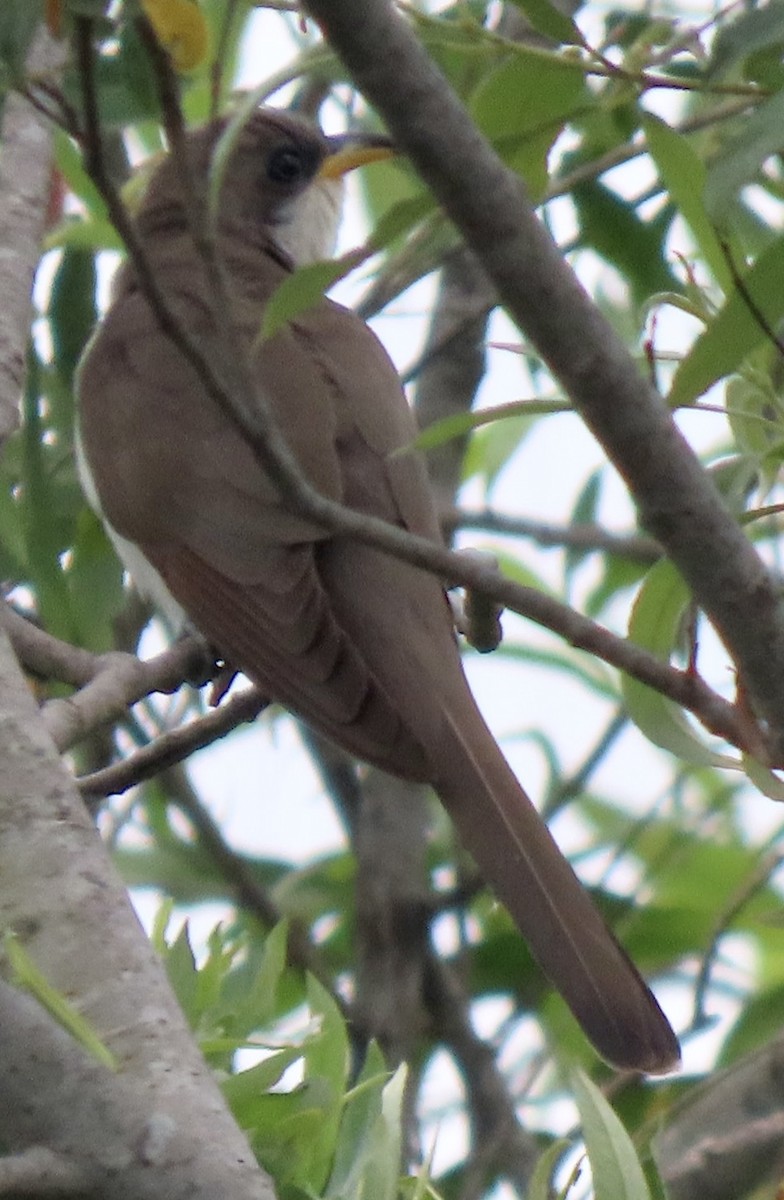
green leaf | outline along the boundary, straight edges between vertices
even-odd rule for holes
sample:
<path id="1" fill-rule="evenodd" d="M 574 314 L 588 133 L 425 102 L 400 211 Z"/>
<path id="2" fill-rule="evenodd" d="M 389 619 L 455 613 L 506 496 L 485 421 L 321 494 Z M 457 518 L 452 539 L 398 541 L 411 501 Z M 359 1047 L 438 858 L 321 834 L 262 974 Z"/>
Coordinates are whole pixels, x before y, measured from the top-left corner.
<path id="1" fill-rule="evenodd" d="M 65 381 L 70 382 L 86 342 L 96 323 L 97 311 L 95 301 L 96 275 L 94 254 L 86 251 L 70 248 L 64 251 L 52 281 L 47 310 L 56 366 Z"/>
<path id="2" fill-rule="evenodd" d="M 107 220 L 73 218 L 68 216 L 48 231 L 44 239 L 44 250 L 54 250 L 60 248 L 94 252 L 102 250 L 119 252 L 124 252 L 124 244 L 111 223 Z"/>
<path id="3" fill-rule="evenodd" d="M 74 633 L 80 645 L 99 653 L 110 651 L 115 643 L 113 621 L 121 609 L 124 597 L 123 568 L 98 517 L 85 507 L 77 519 L 72 553 L 66 576 Z"/>
<path id="4" fill-rule="evenodd" d="M 523 12 L 533 29 L 545 37 L 559 43 L 580 46 L 584 45 L 584 39 L 579 28 L 572 19 L 547 0 L 513 0 L 514 4 Z"/>
<path id="5" fill-rule="evenodd" d="M 569 521 L 570 526 L 595 523 L 602 484 L 602 471 L 597 468 L 589 477 L 579 494 L 572 511 Z M 590 552 L 579 547 L 567 546 L 564 556 L 565 570 L 565 578 L 568 585 L 575 570 Z"/>
<path id="6" fill-rule="evenodd" d="M 311 1012 L 320 1019 L 320 1032 L 309 1041 L 306 1050 L 306 1077 L 321 1077 L 328 1080 L 337 1094 L 342 1095 L 347 1082 L 349 1065 L 349 1045 L 344 1020 L 332 996 L 313 976 L 308 976 L 307 997 Z"/>
<path id="7" fill-rule="evenodd" d="M 356 258 L 349 265 L 342 259 L 319 261 L 299 268 L 285 277 L 273 293 L 264 310 L 260 332 L 261 338 L 265 340 L 270 338 L 288 323 L 322 300 L 326 291 L 356 265 Z"/>
<path id="8" fill-rule="evenodd" d="M 708 216 L 702 195 L 707 175 L 706 167 L 685 136 L 677 132 L 654 114 L 644 113 L 642 119 L 648 147 L 671 198 L 689 227 L 700 251 L 717 281 L 726 293 L 732 289 L 732 279 L 727 262 Z"/>
<path id="9" fill-rule="evenodd" d="M 590 655 L 559 643 L 554 651 L 543 649 L 541 645 L 529 645 L 504 639 L 496 653 L 501 658 L 532 664 L 553 671 L 562 672 L 583 685 L 598 696 L 611 701 L 618 701 L 618 690 L 614 684 L 615 676 L 607 665 Z M 530 577 L 527 586 L 537 586 L 539 590 L 547 592 L 545 585 Z"/>
<path id="10" fill-rule="evenodd" d="M 75 641 L 67 585 L 59 557 L 65 548 L 62 536 L 62 495 L 53 472 L 53 448 L 44 442 L 45 425 L 42 398 L 40 394 L 43 372 L 34 351 L 30 348 L 27 361 L 27 373 L 23 398 L 22 453 L 24 490 L 21 512 L 27 551 L 26 556 L 42 619 L 48 631 L 67 640 Z"/>
<path id="11" fill-rule="evenodd" d="M 255 1123 L 255 1115 L 258 1101 L 267 1094 L 271 1088 L 277 1085 L 290 1066 L 303 1056 L 301 1047 L 290 1046 L 273 1053 L 262 1061 L 252 1067 L 225 1078 L 221 1083 L 221 1089 L 230 1107 L 235 1118 L 242 1128 L 251 1129 Z"/>
<path id="12" fill-rule="evenodd" d="M 551 1144 L 538 1158 L 526 1194 L 526 1200 L 553 1200 L 555 1195 L 554 1176 L 560 1161 L 571 1148 L 571 1143 L 564 1139 L 556 1139 Z"/>
<path id="13" fill-rule="evenodd" d="M 646 564 L 615 553 L 601 555 L 601 576 L 584 601 L 584 611 L 589 617 L 597 618 L 619 593 L 625 592 L 637 584 L 650 567 Z"/>
<path id="14" fill-rule="evenodd" d="M 471 431 L 498 421 L 504 421 L 516 417 L 529 417 L 571 411 L 571 405 L 565 402 L 546 400 L 522 400 L 456 414 L 432 423 L 419 434 L 412 445 L 416 448 L 425 451 L 436 448 L 454 439 L 462 437 Z M 406 447 L 396 453 L 405 453 L 410 447 Z"/>
<path id="15" fill-rule="evenodd" d="M 760 325 L 758 317 L 749 307 L 746 297 L 735 289 L 678 366 L 668 398 L 671 408 L 692 403 L 717 381 L 736 370 L 750 352 L 768 339 L 768 332 Z M 784 273 L 784 238 L 779 238 L 764 251 L 743 278 L 744 287 L 754 305 L 763 315 L 769 326 L 775 328 L 784 314 L 784 289 L 781 284 Z"/>
<path id="16" fill-rule="evenodd" d="M 198 1014 L 196 1006 L 197 988 L 197 970 L 186 921 L 182 927 L 175 941 L 167 947 L 165 962 L 168 978 L 178 1002 L 191 1026 L 195 1025 Z"/>
<path id="17" fill-rule="evenodd" d="M 126 21 L 121 26 L 111 52 L 100 54 L 96 60 L 95 75 L 101 124 L 106 129 L 122 127 L 130 123 L 159 118 L 160 106 L 155 74 L 145 47 L 140 38 L 133 21 Z M 81 111 L 83 99 L 78 69 L 72 63 L 66 71 L 63 86 L 64 95 L 77 110 Z"/>
<path id="18" fill-rule="evenodd" d="M 750 756 L 744 754 L 742 760 L 743 768 L 750 782 L 767 798 L 780 803 L 784 801 L 784 780 L 769 768 Z"/>
<path id="19" fill-rule="evenodd" d="M 651 1200 L 644 1172 L 633 1143 L 618 1117 L 600 1091 L 582 1071 L 576 1071 L 570 1076 L 581 1119 L 583 1134 L 591 1167 L 595 1200 Z"/>
<path id="20" fill-rule="evenodd" d="M 401 1066 L 391 1079 L 381 1051 L 371 1042 L 360 1077 L 347 1096 L 335 1150 L 335 1158 L 325 1196 L 337 1200 L 360 1200 L 371 1196 L 380 1200 L 396 1200 L 401 1166 L 402 1108 L 406 1069 Z"/>
<path id="21" fill-rule="evenodd" d="M 313 976 L 307 976 L 307 998 L 312 1014 L 319 1019 L 320 1028 L 306 1043 L 304 1056 L 306 1084 L 317 1084 L 322 1095 L 318 1131 L 313 1131 L 310 1139 L 308 1157 L 308 1176 L 312 1186 L 321 1193 L 326 1183 L 333 1158 L 335 1142 L 340 1123 L 342 1098 L 346 1087 L 350 1060 L 348 1037 L 344 1021 L 333 998 Z"/>
<path id="22" fill-rule="evenodd" d="M 457 249 L 459 242 L 457 232 L 441 211 L 436 211 L 423 219 L 399 245 L 390 248 L 380 268 L 373 277 L 357 311 L 367 321 L 390 304 L 416 282 L 440 268 L 446 257 Z"/>
<path id="23" fill-rule="evenodd" d="M 781 1034 L 781 1014 L 784 1009 L 784 984 L 779 983 L 748 999 L 744 1008 L 731 1030 L 721 1052 L 721 1065 L 728 1065 L 736 1062 L 745 1055 L 749 1055 Z"/>
<path id="24" fill-rule="evenodd" d="M 484 79 L 474 94 L 469 107 L 472 116 L 506 162 L 522 175 L 535 201 L 542 195 L 548 183 L 547 156 L 567 119 L 577 111 L 593 102 L 580 72 L 557 58 L 546 58 L 520 47 L 520 51 Z"/>
<path id="25" fill-rule="evenodd" d="M 653 292 L 678 291 L 680 285 L 665 261 L 664 241 L 672 215 L 666 211 L 654 220 L 641 221 L 633 204 L 599 182 L 582 183 L 571 190 L 571 197 L 577 211 L 581 244 L 591 247 L 608 262 L 617 268 L 630 287 L 635 305 L 641 305 Z"/>
<path id="26" fill-rule="evenodd" d="M 247 1029 L 258 1028 L 270 1021 L 276 1012 L 278 994 L 287 965 L 288 921 L 283 920 L 265 937 L 261 962 L 251 986 L 248 990 L 245 1002 Z"/>
<path id="27" fill-rule="evenodd" d="M 14 982 L 30 992 L 56 1022 L 101 1063 L 113 1071 L 119 1069 L 116 1059 L 89 1022 L 72 1006 L 64 995 L 51 984 L 30 957 L 14 932 L 6 931 L 3 940 L 3 950 L 13 973 Z"/>
<path id="28" fill-rule="evenodd" d="M 533 428 L 535 417 L 525 414 L 500 421 L 494 420 L 476 433 L 470 440 L 463 462 L 463 480 L 466 481 L 476 476 L 480 477 L 488 491 L 492 488 L 498 476 Z"/>
<path id="29" fill-rule="evenodd" d="M 685 762 L 697 765 L 738 766 L 737 761 L 713 751 L 701 737 L 678 705 L 653 689 L 623 673 L 622 678 L 622 693 L 629 716 L 645 736 L 656 745 L 669 751 Z M 681 623 L 691 601 L 690 593 L 679 573 L 669 561 L 663 560 L 650 570 L 635 600 L 630 619 L 628 634 L 630 639 L 666 661 L 677 647 Z"/>
<path id="30" fill-rule="evenodd" d="M 784 42 L 784 2 L 780 0 L 769 0 L 762 6 L 738 10 L 734 20 L 718 25 L 707 69 L 708 77 L 713 78 L 723 76 L 757 50 L 764 50 Z"/>
<path id="31" fill-rule="evenodd" d="M 369 240 L 369 244 L 376 250 L 383 250 L 391 243 L 409 231 L 425 217 L 435 210 L 435 201 L 430 193 L 421 192 L 412 196 L 406 197 L 387 209 L 378 219 Z"/>
<path id="32" fill-rule="evenodd" d="M 734 376 L 728 380 L 725 391 L 727 415 L 736 444 L 741 453 L 723 470 L 732 472 L 727 481 L 730 486 L 728 502 L 733 512 L 739 514 L 744 511 L 751 491 L 758 485 L 763 492 L 775 485 L 784 457 L 784 415 L 779 397 L 768 372 L 761 370 L 750 370 L 748 362 L 744 375 Z M 757 353 L 767 358 L 767 346 Z"/>
<path id="33" fill-rule="evenodd" d="M 274 1178 L 278 1187 L 297 1187 L 311 1196 L 320 1195 L 323 1190 L 325 1116 L 335 1105 L 326 1081 L 316 1078 L 289 1092 L 267 1093 L 258 1097 L 252 1107 L 246 1106 L 246 1120 L 250 1117 L 251 1124 L 245 1126 L 253 1147 L 263 1166 Z"/>
<path id="34" fill-rule="evenodd" d="M 705 207 L 716 225 L 725 225 L 743 187 L 755 179 L 767 158 L 782 150 L 782 124 L 784 120 L 784 92 L 779 92 L 762 103 L 744 120 L 742 131 L 728 141 L 712 162 L 708 170 L 704 193 Z"/>
<path id="35" fill-rule="evenodd" d="M 91 214 L 107 219 L 107 212 L 105 203 L 96 186 L 85 170 L 83 160 L 73 141 L 61 130 L 55 129 L 53 135 L 56 164 L 70 190 L 85 206 Z"/>

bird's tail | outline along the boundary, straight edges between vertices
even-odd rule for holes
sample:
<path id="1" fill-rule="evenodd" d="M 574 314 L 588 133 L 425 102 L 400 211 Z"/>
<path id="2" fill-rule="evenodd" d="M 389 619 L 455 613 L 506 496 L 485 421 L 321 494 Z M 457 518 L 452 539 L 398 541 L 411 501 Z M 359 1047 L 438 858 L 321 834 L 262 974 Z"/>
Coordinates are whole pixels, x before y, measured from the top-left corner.
<path id="1" fill-rule="evenodd" d="M 660 1074 L 674 1068 L 679 1060 L 679 1046 L 672 1029 L 647 985 L 604 921 L 510 769 L 470 698 L 464 697 L 474 708 L 470 718 L 461 705 L 461 712 L 448 714 L 436 788 L 466 846 L 470 847 L 479 868 L 520 929 L 537 961 L 563 997 L 598 1052 L 615 1067 Z"/>

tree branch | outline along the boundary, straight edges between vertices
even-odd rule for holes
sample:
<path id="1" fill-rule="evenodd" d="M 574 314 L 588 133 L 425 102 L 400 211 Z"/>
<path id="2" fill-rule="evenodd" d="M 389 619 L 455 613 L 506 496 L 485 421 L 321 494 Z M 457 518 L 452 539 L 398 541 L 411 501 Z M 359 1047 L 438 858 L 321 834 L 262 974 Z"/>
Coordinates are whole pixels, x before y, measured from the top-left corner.
<path id="1" fill-rule="evenodd" d="M 509 1177 L 522 1196 L 527 1194 L 539 1149 L 533 1135 L 525 1130 L 518 1121 L 513 1101 L 492 1049 L 477 1035 L 471 1024 L 469 997 L 465 994 L 455 974 L 446 963 L 431 954 L 429 958 L 426 995 L 436 1034 L 450 1050 L 463 1075 L 469 1096 L 468 1106 L 472 1121 L 474 1152 L 471 1158 L 468 1183 L 471 1195 L 484 1194 L 488 1181 L 503 1176 Z"/>
<path id="2" fill-rule="evenodd" d="M 600 525 L 592 523 L 578 523 L 567 525 L 557 525 L 509 515 L 490 509 L 472 511 L 461 508 L 445 508 L 441 514 L 441 523 L 447 530 L 470 529 L 505 536 L 528 538 L 544 548 L 560 548 L 613 554 L 650 566 L 662 558 L 662 550 L 656 541 L 643 535 L 613 533 Z"/>
<path id="3" fill-rule="evenodd" d="M 37 1200 L 61 1197 L 65 1198 L 72 1197 L 76 1200 L 86 1192 L 90 1182 L 85 1172 L 74 1165 L 63 1155 L 57 1154 L 42 1146 L 34 1146 L 24 1152 L 0 1157 L 0 1196 L 20 1197 L 30 1196 Z"/>
<path id="4" fill-rule="evenodd" d="M 13 91 L 3 96 L 0 167 L 0 245 L 3 249 L 0 265 L 0 294 L 4 298 L 0 310 L 0 443 L 9 436 L 19 424 L 18 407 L 25 367 L 24 351 L 29 337 L 32 311 L 32 285 L 40 254 L 41 241 L 45 226 L 51 167 L 51 132 L 48 125 L 26 100 Z M 35 70 L 51 69 L 63 59 L 62 51 L 42 27 L 35 39 L 29 67 Z"/>
<path id="5" fill-rule="evenodd" d="M 180 763 L 197 751 L 213 744 L 230 733 L 240 724 L 253 721 L 270 702 L 255 689 L 242 691 L 215 710 L 187 724 L 165 732 L 121 761 L 81 777 L 77 781 L 82 796 L 86 799 L 101 800 L 112 795 L 118 795 L 168 769 Z"/>
<path id="6" fill-rule="evenodd" d="M 108 1047 L 121 1068 L 114 1073 L 97 1061 L 27 995 L 0 982 L 0 1126 L 4 1151 L 16 1155 L 43 1145 L 64 1157 L 89 1181 L 83 1195 L 111 1195 L 119 1200 L 169 1195 L 249 1200 L 271 1195 L 271 1188 L 229 1112 L 196 1047 L 159 963 L 133 912 L 127 894 L 42 723 L 4 634 L 0 634 L 0 724 L 4 730 L 3 786 L 0 798 L 0 876 L 0 928 L 15 930 L 27 953 Z"/>
<path id="7" fill-rule="evenodd" d="M 751 1194 L 765 1182 L 775 1179 L 781 1173 L 784 1138 L 784 1037 L 779 1036 L 761 1048 L 747 1055 L 728 1069 L 714 1076 L 692 1091 L 671 1115 L 666 1128 L 653 1141 L 654 1156 L 671 1200 L 732 1200 Z"/>

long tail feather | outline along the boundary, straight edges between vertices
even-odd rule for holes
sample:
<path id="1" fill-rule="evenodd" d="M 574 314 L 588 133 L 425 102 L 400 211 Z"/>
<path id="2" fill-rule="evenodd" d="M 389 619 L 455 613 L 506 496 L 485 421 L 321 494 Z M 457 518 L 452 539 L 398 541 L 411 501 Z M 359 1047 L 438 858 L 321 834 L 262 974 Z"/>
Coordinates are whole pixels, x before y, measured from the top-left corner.
<path id="1" fill-rule="evenodd" d="M 648 986 L 604 922 L 499 751 L 478 713 L 470 714 L 471 743 L 466 742 L 466 712 L 450 718 L 447 741 L 439 758 L 443 770 L 435 785 L 460 834 L 486 878 L 519 927 L 537 961 L 568 1004 L 581 1026 L 604 1058 L 617 1067 L 659 1074 L 673 1069 L 679 1061 L 679 1047 L 672 1030 Z"/>

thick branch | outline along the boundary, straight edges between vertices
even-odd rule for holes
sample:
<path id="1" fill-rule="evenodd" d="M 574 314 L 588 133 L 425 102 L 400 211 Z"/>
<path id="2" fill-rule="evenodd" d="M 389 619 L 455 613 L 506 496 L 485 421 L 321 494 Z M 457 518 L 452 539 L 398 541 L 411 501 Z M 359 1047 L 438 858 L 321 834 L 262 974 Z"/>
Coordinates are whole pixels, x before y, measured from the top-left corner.
<path id="1" fill-rule="evenodd" d="M 718 1074 L 695 1090 L 673 1115 L 667 1126 L 654 1140 L 653 1147 L 658 1167 L 672 1200 L 735 1200 L 781 1175 L 784 1138 L 784 1038 L 779 1036 L 761 1049 L 750 1054 L 727 1070 Z"/>
<path id="2" fill-rule="evenodd" d="M 123 651 L 96 655 L 62 641 L 35 626 L 7 605 L 0 607 L 0 624 L 5 628 L 18 659 L 31 672 L 45 679 L 55 679 L 80 689 L 72 697 L 48 701 L 42 713 L 49 733 L 60 751 L 66 750 L 105 724 L 124 717 L 129 707 L 152 692 L 173 693 L 204 664 L 204 646 L 196 637 L 182 638 L 166 651 L 145 662 Z"/>
<path id="3" fill-rule="evenodd" d="M 33 280 L 40 255 L 40 245 L 45 225 L 51 166 L 51 131 L 49 126 L 27 101 L 13 91 L 3 97 L 0 167 L 0 247 L 0 294 L 4 298 L 0 310 L 0 443 L 18 426 L 18 405 L 25 365 L 24 354 L 29 334 L 32 311 L 31 297 Z M 42 28 L 35 41 L 30 66 L 35 70 L 50 69 L 63 54 Z"/>
<path id="4" fill-rule="evenodd" d="M 374 105 L 482 263 L 497 288 L 500 299 L 531 340 L 626 481 L 636 501 L 644 526 L 659 540 L 683 574 L 737 664 L 760 711 L 784 741 L 784 616 L 772 578 L 730 514 L 674 423 L 666 405 L 641 376 L 622 342 L 579 284 L 525 198 L 520 181 L 504 168 L 404 21 L 387 0 L 365 0 L 360 21 L 353 0 L 306 0 L 306 7 L 345 62 L 359 87 Z"/>
<path id="5" fill-rule="evenodd" d="M 42 723 L 4 634 L 0 634 L 0 726 L 3 731 L 3 785 L 0 803 L 0 928 L 14 930 L 32 959 L 54 987 L 61 991 L 113 1053 L 120 1069 L 115 1073 L 98 1063 L 27 996 L 4 984 L 0 990 L 0 1125 L 4 1150 L 15 1155 L 42 1145 L 65 1156 L 91 1183 L 82 1193 L 140 1200 L 148 1196 L 223 1197 L 227 1200 L 258 1200 L 271 1192 L 242 1134 L 234 1123 L 186 1025 L 159 963 L 133 912 L 127 894 Z"/>

